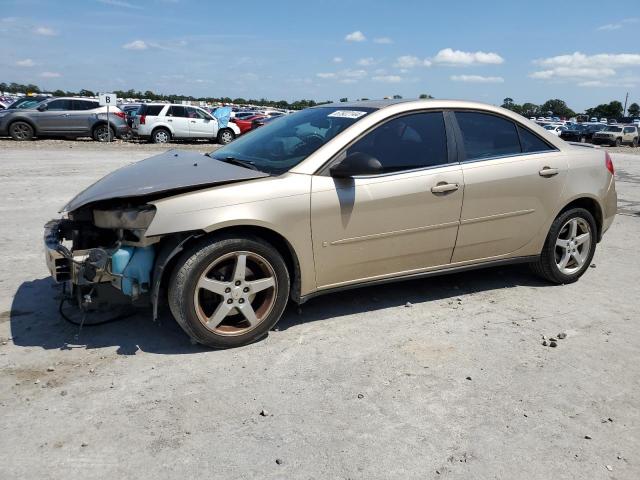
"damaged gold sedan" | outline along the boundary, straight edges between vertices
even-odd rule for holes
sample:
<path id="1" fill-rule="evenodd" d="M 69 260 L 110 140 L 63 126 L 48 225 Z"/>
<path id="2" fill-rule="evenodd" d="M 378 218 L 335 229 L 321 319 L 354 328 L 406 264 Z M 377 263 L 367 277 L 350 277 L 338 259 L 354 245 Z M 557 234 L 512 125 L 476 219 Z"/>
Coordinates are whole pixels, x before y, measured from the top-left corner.
<path id="1" fill-rule="evenodd" d="M 195 341 L 218 349 L 248 344 L 266 335 L 279 320 L 289 300 L 299 304 L 316 295 L 347 288 L 508 263 L 530 263 L 537 274 L 554 283 L 573 283 L 585 272 L 605 231 L 612 223 L 617 204 L 612 162 L 606 152 L 590 146 L 569 144 L 511 111 L 472 102 L 427 100 L 366 102 L 315 107 L 274 121 L 208 155 L 173 150 L 119 169 L 87 188 L 65 206 L 63 217 L 45 225 L 46 260 L 53 277 L 66 286 L 67 296 L 81 309 L 123 300 L 149 306 L 156 318 L 160 301 L 166 299 L 174 318 Z"/>

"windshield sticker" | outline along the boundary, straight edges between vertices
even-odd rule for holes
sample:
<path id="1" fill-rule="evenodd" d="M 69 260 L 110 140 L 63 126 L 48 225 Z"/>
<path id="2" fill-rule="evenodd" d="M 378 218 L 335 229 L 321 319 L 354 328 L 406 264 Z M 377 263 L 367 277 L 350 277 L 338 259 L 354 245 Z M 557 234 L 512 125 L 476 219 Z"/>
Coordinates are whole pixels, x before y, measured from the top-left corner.
<path id="1" fill-rule="evenodd" d="M 359 118 L 362 116 L 367 114 L 367 112 L 362 111 L 342 110 L 338 110 L 328 115 L 328 117 L 346 118 L 355 119 Z"/>

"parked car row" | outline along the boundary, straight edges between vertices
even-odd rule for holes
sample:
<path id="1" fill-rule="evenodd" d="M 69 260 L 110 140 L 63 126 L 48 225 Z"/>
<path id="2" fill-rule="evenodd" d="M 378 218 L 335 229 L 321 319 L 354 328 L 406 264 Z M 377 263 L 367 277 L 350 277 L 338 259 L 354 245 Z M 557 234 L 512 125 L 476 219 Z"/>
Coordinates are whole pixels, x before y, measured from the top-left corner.
<path id="1" fill-rule="evenodd" d="M 584 143 L 591 143 L 599 145 L 619 146 L 623 145 L 638 146 L 640 134 L 637 125 L 609 125 L 598 123 L 583 124 L 572 124 L 564 129 L 559 135 L 563 140 Z"/>

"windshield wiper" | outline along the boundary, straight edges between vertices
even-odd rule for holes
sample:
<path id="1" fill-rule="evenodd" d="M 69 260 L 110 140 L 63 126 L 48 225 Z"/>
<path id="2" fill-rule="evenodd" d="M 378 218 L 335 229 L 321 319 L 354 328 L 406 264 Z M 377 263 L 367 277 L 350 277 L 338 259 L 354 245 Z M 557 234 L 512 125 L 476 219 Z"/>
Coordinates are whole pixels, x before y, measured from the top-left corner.
<path id="1" fill-rule="evenodd" d="M 241 160 L 234 157 L 229 156 L 222 159 L 218 159 L 212 156 L 208 153 L 204 154 L 216 160 L 232 164 L 257 171 L 260 170 L 255 166 L 254 162 L 246 160 Z"/>

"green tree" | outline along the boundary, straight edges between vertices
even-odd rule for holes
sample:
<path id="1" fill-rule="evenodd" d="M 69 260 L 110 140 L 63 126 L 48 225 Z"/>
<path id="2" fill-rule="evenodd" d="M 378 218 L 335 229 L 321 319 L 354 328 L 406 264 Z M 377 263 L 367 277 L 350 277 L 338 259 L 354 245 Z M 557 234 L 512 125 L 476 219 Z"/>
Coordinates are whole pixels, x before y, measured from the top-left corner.
<path id="1" fill-rule="evenodd" d="M 430 94 L 423 93 L 419 95 L 419 99 L 430 99 L 435 98 L 430 95 Z"/>
<path id="2" fill-rule="evenodd" d="M 621 102 L 617 101 L 613 101 L 608 104 L 601 104 L 593 108 L 588 109 L 584 112 L 591 117 L 603 118 L 612 119 L 616 119 L 622 116 L 623 110 L 623 106 Z"/>
<path id="3" fill-rule="evenodd" d="M 570 118 L 576 115 L 574 111 L 570 109 L 564 101 L 559 99 L 551 99 L 546 102 L 540 106 L 540 112 L 545 115 L 550 111 L 552 115 L 557 116 Z"/>
<path id="4" fill-rule="evenodd" d="M 521 110 L 522 110 L 521 114 L 530 117 L 534 116 L 538 116 L 540 111 L 540 107 L 539 106 L 532 103 L 526 103 L 522 104 Z"/>
<path id="5" fill-rule="evenodd" d="M 639 104 L 635 102 L 628 106 L 628 115 L 634 117 L 640 116 L 640 106 Z"/>
<path id="6" fill-rule="evenodd" d="M 340 98 L 340 102 L 343 103 L 348 102 L 348 98 L 346 97 L 342 98 Z"/>

